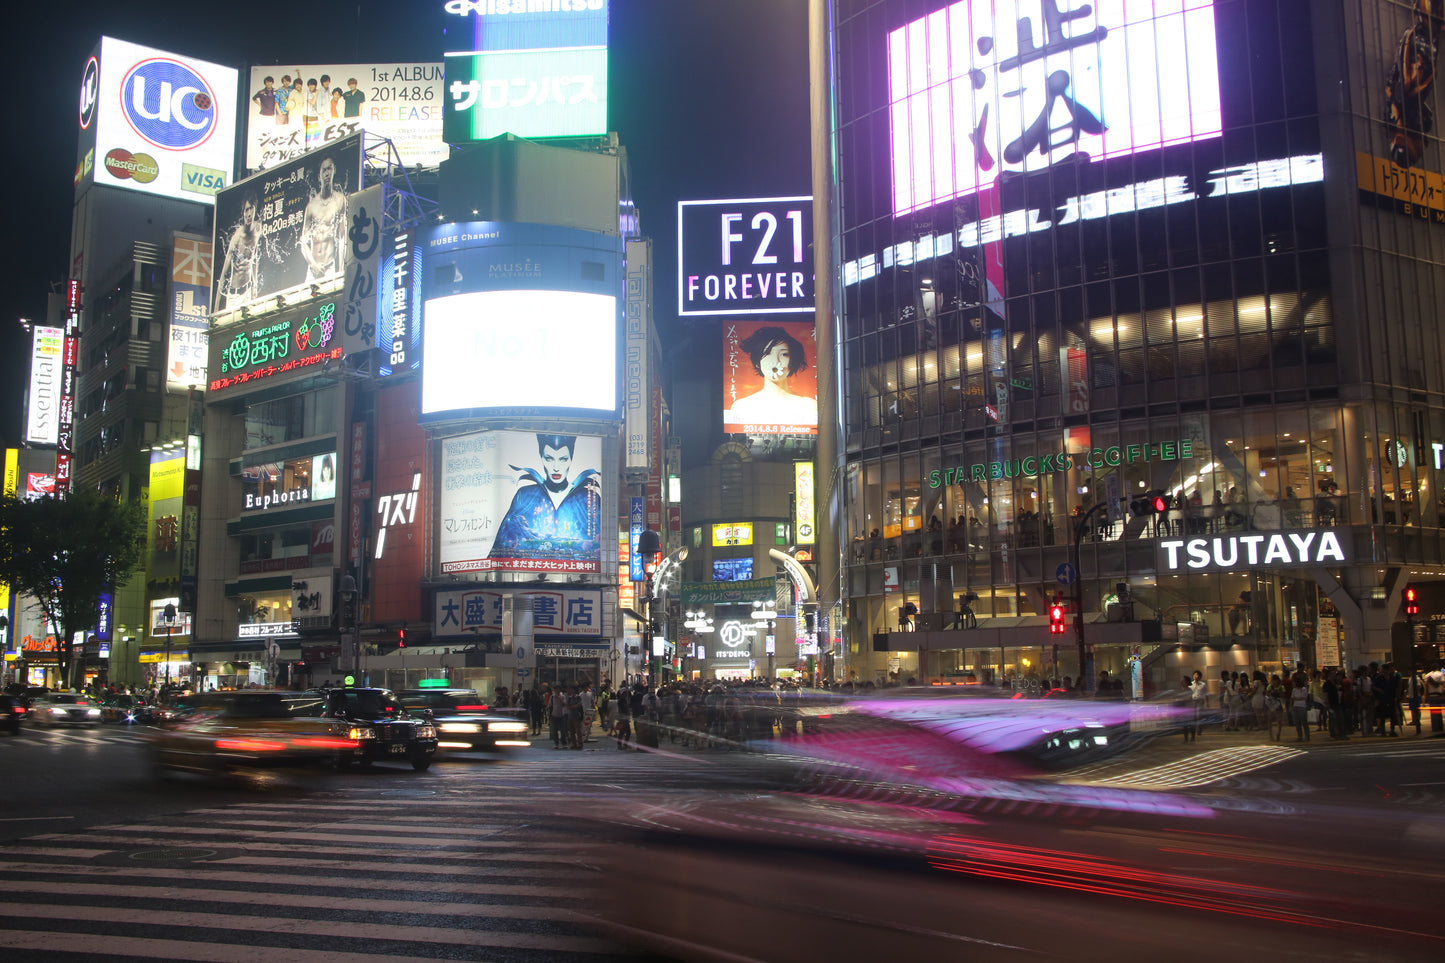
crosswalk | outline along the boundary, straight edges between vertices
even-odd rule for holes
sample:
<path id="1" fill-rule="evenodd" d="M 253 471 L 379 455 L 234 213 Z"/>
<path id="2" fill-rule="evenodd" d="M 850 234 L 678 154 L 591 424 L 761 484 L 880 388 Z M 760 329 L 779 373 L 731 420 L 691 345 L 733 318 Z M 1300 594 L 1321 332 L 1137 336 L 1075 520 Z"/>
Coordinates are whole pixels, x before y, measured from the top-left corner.
<path id="1" fill-rule="evenodd" d="M 82 832 L 33 834 L 0 851 L 0 957 L 23 959 L 50 955 L 239 963 L 280 958 L 303 961 L 454 960 L 607 960 L 627 957 L 625 949 L 593 935 L 586 916 L 599 882 L 578 841 L 561 826 L 518 808 L 516 799 L 450 792 L 429 798 L 366 789 L 308 801 L 262 800 L 126 823 L 93 826 Z"/>
<path id="2" fill-rule="evenodd" d="M 1152 767 L 1140 769 L 1133 763 L 1113 762 L 1072 772 L 1064 781 L 1073 784 L 1112 788 L 1175 791 L 1201 787 L 1271 766 L 1300 754 L 1302 750 L 1279 745 L 1229 747 L 1197 753 L 1183 759 Z"/>

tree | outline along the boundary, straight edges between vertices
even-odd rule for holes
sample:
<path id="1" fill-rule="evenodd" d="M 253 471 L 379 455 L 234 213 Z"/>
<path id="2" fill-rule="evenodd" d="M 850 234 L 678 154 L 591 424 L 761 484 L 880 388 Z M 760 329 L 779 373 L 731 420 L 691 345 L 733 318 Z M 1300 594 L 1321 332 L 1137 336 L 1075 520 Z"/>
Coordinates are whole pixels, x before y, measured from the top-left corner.
<path id="1" fill-rule="evenodd" d="M 142 562 L 146 541 L 146 509 L 140 501 L 124 503 L 95 491 L 76 491 L 63 498 L 47 497 L 28 501 L 8 494 L 0 498 L 0 580 L 38 602 L 48 622 L 58 630 L 57 649 L 61 679 L 70 682 L 74 664 L 73 634 L 94 627 L 101 595 L 124 583 Z"/>

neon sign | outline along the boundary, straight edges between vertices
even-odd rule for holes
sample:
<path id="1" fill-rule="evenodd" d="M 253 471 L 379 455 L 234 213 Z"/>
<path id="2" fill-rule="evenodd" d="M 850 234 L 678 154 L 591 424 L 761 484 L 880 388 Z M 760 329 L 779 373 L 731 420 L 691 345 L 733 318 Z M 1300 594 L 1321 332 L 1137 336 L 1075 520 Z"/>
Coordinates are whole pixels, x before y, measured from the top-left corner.
<path id="1" fill-rule="evenodd" d="M 315 316 L 271 322 L 236 334 L 219 353 L 221 374 L 236 373 L 210 380 L 210 390 L 222 389 L 329 361 L 341 359 L 344 350 L 339 344 L 316 354 L 306 355 L 308 351 L 328 348 L 332 341 L 336 326 L 335 318 L 336 304 L 332 302 L 321 307 Z"/>

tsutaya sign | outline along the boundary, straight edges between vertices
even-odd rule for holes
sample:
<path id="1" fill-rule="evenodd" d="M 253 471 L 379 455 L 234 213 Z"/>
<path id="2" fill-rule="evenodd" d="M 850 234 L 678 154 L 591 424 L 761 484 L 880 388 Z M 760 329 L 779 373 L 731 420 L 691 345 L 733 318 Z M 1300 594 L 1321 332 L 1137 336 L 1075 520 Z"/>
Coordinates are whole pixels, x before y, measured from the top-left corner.
<path id="1" fill-rule="evenodd" d="M 928 475 L 929 487 L 934 488 L 967 482 L 1042 476 L 1058 472 L 1107 468 L 1144 462 L 1185 460 L 1193 457 L 1191 439 L 1179 439 L 1157 443 L 1121 445 L 1070 452 L 1066 451 L 1022 458 L 931 470 Z"/>
<path id="2" fill-rule="evenodd" d="M 1186 539 L 1165 539 L 1158 542 L 1157 567 L 1158 572 L 1204 571 L 1236 571 L 1242 569 L 1285 567 L 1316 567 L 1341 564 L 1349 562 L 1341 537 L 1341 531 L 1336 529 L 1307 529 L 1270 532 L 1245 532 Z"/>

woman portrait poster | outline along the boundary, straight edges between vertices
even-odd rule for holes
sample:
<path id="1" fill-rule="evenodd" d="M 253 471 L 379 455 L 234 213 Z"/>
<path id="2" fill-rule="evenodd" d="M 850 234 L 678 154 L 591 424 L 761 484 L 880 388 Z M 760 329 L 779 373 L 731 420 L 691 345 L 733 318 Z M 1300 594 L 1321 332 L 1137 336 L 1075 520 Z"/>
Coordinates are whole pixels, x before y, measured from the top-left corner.
<path id="1" fill-rule="evenodd" d="M 804 322 L 736 321 L 724 324 L 724 431 L 730 433 L 767 434 L 817 434 L 817 415 L 816 342 L 813 324 Z"/>

